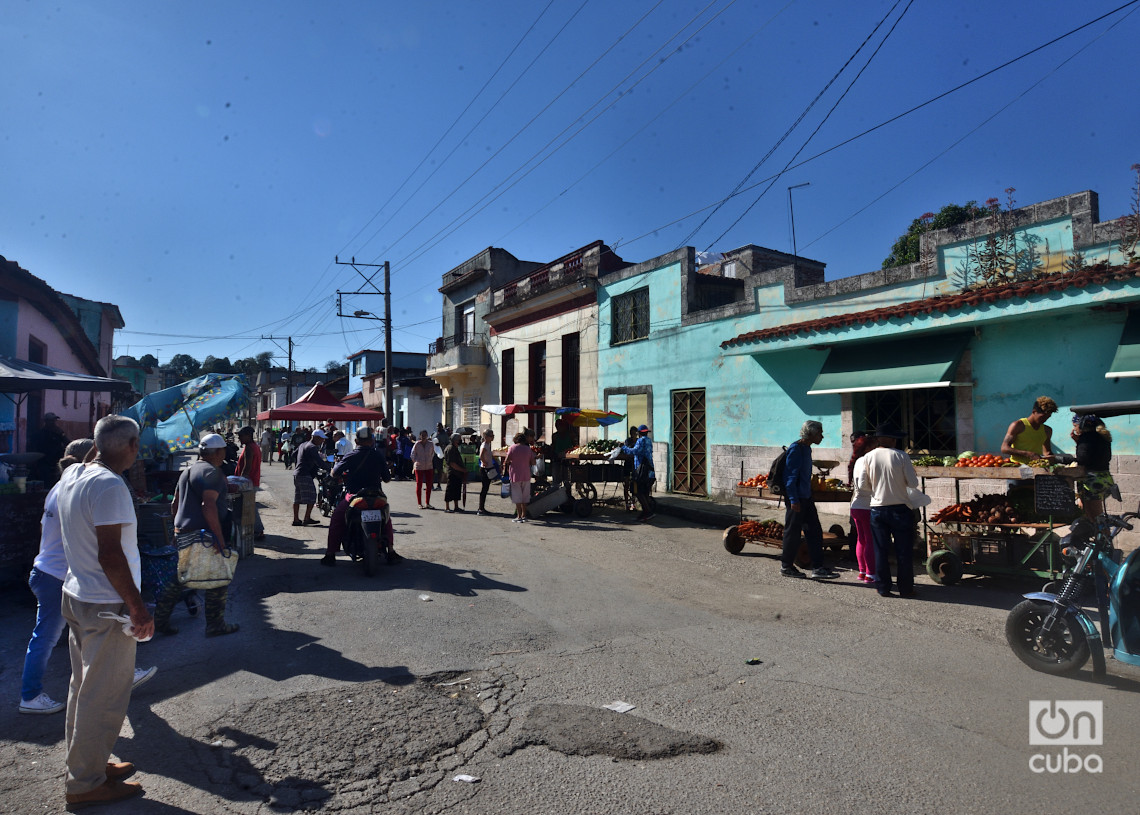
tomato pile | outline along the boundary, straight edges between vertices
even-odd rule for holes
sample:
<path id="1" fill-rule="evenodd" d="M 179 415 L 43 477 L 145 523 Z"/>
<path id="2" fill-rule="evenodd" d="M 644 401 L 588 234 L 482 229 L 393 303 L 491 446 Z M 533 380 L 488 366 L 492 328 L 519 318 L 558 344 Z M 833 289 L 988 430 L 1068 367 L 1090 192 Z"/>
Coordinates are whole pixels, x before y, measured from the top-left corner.
<path id="1" fill-rule="evenodd" d="M 992 467 L 1017 466 L 1014 462 L 999 455 L 989 454 L 984 454 L 960 460 L 954 466 L 959 468 L 968 467 Z"/>
<path id="2" fill-rule="evenodd" d="M 753 487 L 763 488 L 767 486 L 768 475 L 764 473 L 752 477 L 742 481 L 738 481 L 738 486 Z"/>

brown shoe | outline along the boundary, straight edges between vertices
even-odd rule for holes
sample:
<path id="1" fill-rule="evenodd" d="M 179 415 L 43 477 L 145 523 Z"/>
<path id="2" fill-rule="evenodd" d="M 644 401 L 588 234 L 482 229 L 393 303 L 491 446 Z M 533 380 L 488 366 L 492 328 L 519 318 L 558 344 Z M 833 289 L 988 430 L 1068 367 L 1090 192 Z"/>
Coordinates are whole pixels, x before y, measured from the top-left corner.
<path id="1" fill-rule="evenodd" d="M 123 780 L 135 774 L 136 770 L 135 765 L 129 762 L 108 762 L 106 766 L 105 773 L 108 779 L 119 780 Z"/>
<path id="2" fill-rule="evenodd" d="M 107 779 L 102 785 L 86 793 L 66 795 L 66 810 L 71 811 L 88 806 L 118 801 L 137 796 L 143 793 L 143 787 L 138 782 L 126 782 L 115 779 Z"/>

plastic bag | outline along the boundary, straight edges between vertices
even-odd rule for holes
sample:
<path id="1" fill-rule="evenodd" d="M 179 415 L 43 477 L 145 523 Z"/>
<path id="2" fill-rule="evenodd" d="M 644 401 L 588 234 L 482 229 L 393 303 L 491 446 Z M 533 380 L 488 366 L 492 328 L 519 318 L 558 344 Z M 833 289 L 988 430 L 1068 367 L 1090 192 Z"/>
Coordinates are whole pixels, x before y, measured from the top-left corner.
<path id="1" fill-rule="evenodd" d="M 148 642 L 152 637 L 142 638 L 135 636 L 132 623 L 129 616 L 125 616 L 106 611 L 98 612 L 98 618 L 112 619 L 122 623 L 122 629 L 125 634 L 139 642 Z"/>

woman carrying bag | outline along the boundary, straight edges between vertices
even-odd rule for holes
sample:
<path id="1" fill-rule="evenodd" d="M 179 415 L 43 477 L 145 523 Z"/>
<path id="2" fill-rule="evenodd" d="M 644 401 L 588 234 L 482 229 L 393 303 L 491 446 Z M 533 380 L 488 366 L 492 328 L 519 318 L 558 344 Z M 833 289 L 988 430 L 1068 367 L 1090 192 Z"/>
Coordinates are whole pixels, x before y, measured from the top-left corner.
<path id="1" fill-rule="evenodd" d="M 175 530 L 175 540 L 179 550 L 178 579 L 169 584 L 161 597 L 157 600 L 154 615 L 156 631 L 170 636 L 179 632 L 169 624 L 171 611 L 185 588 L 205 588 L 206 637 L 226 635 L 239 631 L 237 623 L 227 623 L 224 618 L 226 599 L 236 553 L 228 548 L 226 532 L 230 527 L 226 477 L 221 468 L 226 452 L 226 442 L 219 434 L 207 434 L 201 439 L 199 447 L 200 460 L 182 472 L 171 504 Z"/>

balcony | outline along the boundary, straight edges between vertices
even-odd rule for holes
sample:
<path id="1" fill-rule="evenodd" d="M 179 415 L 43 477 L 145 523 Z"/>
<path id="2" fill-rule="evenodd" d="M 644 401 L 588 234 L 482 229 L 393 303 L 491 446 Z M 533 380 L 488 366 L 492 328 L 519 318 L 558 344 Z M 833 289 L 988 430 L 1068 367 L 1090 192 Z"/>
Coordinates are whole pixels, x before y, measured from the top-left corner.
<path id="1" fill-rule="evenodd" d="M 541 269 L 526 277 L 507 285 L 492 292 L 490 308 L 492 312 L 504 308 L 519 305 L 531 299 L 574 283 L 581 282 L 596 278 L 597 274 L 596 268 L 589 268 L 584 264 L 582 255 L 578 254 Z"/>
<path id="2" fill-rule="evenodd" d="M 426 364 L 426 375 L 448 388 L 451 383 L 459 382 L 471 376 L 482 377 L 489 364 L 489 357 L 485 344 L 485 339 L 481 334 L 470 337 L 461 336 L 441 338 L 430 344 Z"/>

